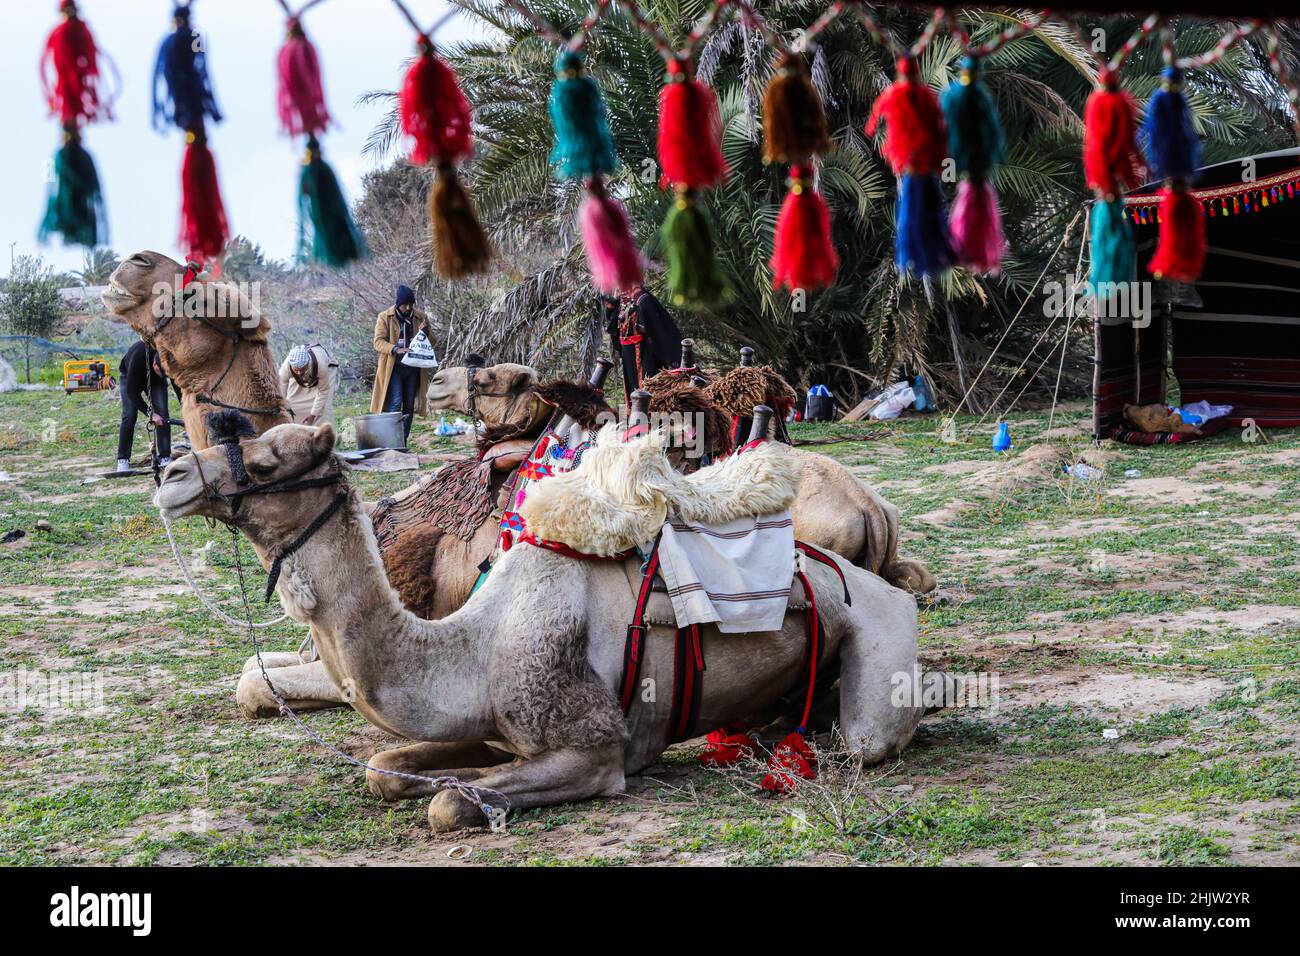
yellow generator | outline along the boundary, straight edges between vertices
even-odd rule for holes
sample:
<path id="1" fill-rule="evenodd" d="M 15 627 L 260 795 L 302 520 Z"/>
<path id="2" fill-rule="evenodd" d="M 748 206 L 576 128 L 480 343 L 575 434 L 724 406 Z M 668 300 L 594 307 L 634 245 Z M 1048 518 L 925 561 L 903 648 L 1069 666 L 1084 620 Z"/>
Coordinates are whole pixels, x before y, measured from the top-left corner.
<path id="1" fill-rule="evenodd" d="M 104 358 L 85 360 L 69 360 L 64 362 L 63 371 L 63 387 L 66 394 L 83 391 L 98 391 L 114 388 L 116 384 L 108 372 L 108 360 Z"/>

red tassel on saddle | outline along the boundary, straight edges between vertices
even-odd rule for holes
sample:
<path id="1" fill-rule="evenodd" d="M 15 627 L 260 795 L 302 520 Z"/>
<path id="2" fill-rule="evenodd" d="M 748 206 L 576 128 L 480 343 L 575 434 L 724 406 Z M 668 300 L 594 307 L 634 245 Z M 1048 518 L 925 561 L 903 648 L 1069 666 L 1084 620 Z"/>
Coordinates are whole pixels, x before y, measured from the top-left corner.
<path id="1" fill-rule="evenodd" d="M 316 135 L 326 129 L 331 119 L 325 102 L 319 61 L 315 47 L 306 36 L 297 18 L 288 20 L 288 35 L 277 57 L 278 88 L 277 101 L 278 114 L 282 130 L 289 135 Z"/>
<path id="2" fill-rule="evenodd" d="M 797 785 L 797 778 L 812 780 L 816 778 L 816 755 L 807 743 L 803 734 L 798 731 L 794 731 L 786 735 L 774 750 L 768 762 L 769 771 L 760 783 L 763 789 L 776 794 L 784 794 L 793 790 Z"/>
<path id="3" fill-rule="evenodd" d="M 1148 266 L 1151 273 L 1158 279 L 1191 282 L 1200 277 L 1206 255 L 1206 227 L 1204 213 L 1200 201 L 1182 188 L 1166 189 L 1161 192 L 1160 225 L 1156 251 Z"/>
<path id="4" fill-rule="evenodd" d="M 799 165 L 791 166 L 788 192 L 781 208 L 775 232 L 772 262 L 774 288 L 801 289 L 811 291 L 827 287 L 833 282 L 840 262 L 832 241 L 829 211 L 822 196 L 814 188 L 811 168 Z"/>
<path id="5" fill-rule="evenodd" d="M 698 756 L 699 762 L 706 766 L 720 768 L 734 765 L 759 753 L 759 743 L 740 726 L 727 726 L 709 733 L 706 738 L 706 750 Z"/>
<path id="6" fill-rule="evenodd" d="M 670 185 L 692 189 L 707 189 L 722 184 L 729 170 L 721 151 L 721 117 L 716 95 L 710 87 L 688 74 L 688 66 L 678 59 L 668 64 L 668 78 L 659 95 L 658 155 L 664 178 Z"/>
<path id="7" fill-rule="evenodd" d="M 1107 69 L 1099 75 L 1100 87 L 1089 96 L 1084 112 L 1084 168 L 1087 185 L 1108 199 L 1140 185 L 1144 165 L 1136 141 L 1136 105 L 1130 94 L 1120 88 L 1118 75 Z"/>
<path id="8" fill-rule="evenodd" d="M 78 15 L 76 5 L 72 0 L 66 0 L 60 6 L 65 19 L 49 35 L 40 63 L 42 85 L 52 113 L 57 113 L 64 127 L 101 119 L 111 119 L 111 105 L 106 96 L 101 98 L 98 58 L 99 53 L 90 30 Z"/>
<path id="9" fill-rule="evenodd" d="M 909 57 L 902 57 L 896 62 L 897 78 L 875 101 L 865 131 L 868 136 L 873 136 L 881 120 L 886 122 L 886 133 L 882 151 L 896 174 L 908 173 L 926 175 L 938 172 L 947 153 L 947 136 L 943 113 L 936 95 L 929 85 L 916 77 L 914 61 Z"/>
<path id="10" fill-rule="evenodd" d="M 186 134 L 187 144 L 182 165 L 182 212 L 180 244 L 190 259 L 206 261 L 218 258 L 230 234 L 220 191 L 215 162 L 203 134 L 191 132 Z"/>
<path id="11" fill-rule="evenodd" d="M 458 162 L 471 157 L 473 146 L 471 109 L 454 72 L 435 52 L 431 41 L 426 35 L 419 38 L 419 54 L 405 76 L 399 97 L 399 114 L 403 132 L 412 139 L 411 162 L 421 166 L 432 161 L 442 166 Z"/>

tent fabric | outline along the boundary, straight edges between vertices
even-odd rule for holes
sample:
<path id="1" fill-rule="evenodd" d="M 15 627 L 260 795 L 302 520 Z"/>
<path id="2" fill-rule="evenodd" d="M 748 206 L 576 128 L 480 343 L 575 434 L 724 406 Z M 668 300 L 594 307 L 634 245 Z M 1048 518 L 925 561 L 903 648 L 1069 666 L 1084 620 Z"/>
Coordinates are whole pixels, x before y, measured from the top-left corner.
<path id="1" fill-rule="evenodd" d="M 1239 215 L 1206 217 L 1208 253 L 1201 279 L 1193 285 L 1200 304 L 1162 303 L 1162 285 L 1157 283 L 1154 297 L 1157 314 L 1148 329 L 1142 330 L 1141 395 L 1136 397 L 1131 324 L 1103 326 L 1098 329 L 1098 370 L 1094 399 L 1095 434 L 1106 437 L 1122 427 L 1122 406 L 1127 402 L 1146 403 L 1164 401 L 1164 341 L 1171 342 L 1170 357 L 1183 404 L 1202 400 L 1235 406 L 1223 426 L 1251 420 L 1261 427 L 1300 427 L 1300 200 L 1297 196 Z M 1199 170 L 1194 189 L 1216 189 L 1293 171 L 1300 175 L 1300 150 L 1290 149 L 1218 164 Z M 1153 281 L 1144 270 L 1155 244 L 1158 226 L 1154 223 L 1135 225 L 1141 281 Z M 1157 183 L 1135 191 L 1134 195 L 1148 195 L 1160 189 Z M 1160 314 L 1169 310 L 1167 337 Z"/>

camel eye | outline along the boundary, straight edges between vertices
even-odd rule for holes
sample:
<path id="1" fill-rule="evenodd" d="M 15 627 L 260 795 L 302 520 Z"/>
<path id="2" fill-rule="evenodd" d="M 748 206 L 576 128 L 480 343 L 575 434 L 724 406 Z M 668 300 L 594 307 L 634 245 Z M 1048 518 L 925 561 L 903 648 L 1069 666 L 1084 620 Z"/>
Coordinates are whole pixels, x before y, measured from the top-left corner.
<path id="1" fill-rule="evenodd" d="M 275 466 L 262 463 L 251 462 L 247 464 L 247 470 L 251 473 L 265 476 L 270 474 L 275 470 Z"/>

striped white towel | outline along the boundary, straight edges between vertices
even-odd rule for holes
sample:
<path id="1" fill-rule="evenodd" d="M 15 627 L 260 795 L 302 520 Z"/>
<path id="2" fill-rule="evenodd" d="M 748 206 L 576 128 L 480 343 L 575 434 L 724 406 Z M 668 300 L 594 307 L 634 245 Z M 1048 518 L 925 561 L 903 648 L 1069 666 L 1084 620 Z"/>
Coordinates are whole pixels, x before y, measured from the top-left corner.
<path id="1" fill-rule="evenodd" d="M 664 525 L 659 546 L 660 568 L 671 599 L 679 628 L 688 624 L 716 622 L 721 632 L 738 633 L 778 630 L 782 626 L 793 576 L 794 535 L 792 518 L 787 511 L 761 517 L 748 517 L 712 527 L 673 519 Z"/>

